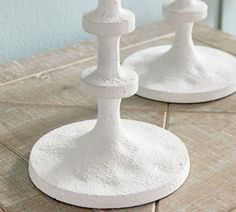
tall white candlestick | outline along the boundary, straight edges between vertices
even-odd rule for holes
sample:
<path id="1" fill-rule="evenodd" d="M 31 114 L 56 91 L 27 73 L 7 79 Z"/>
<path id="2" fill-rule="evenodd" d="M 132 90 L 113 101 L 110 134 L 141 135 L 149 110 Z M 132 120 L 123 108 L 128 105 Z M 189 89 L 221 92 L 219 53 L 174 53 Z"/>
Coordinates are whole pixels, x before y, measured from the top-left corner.
<path id="1" fill-rule="evenodd" d="M 98 66 L 82 71 L 80 88 L 83 94 L 96 97 L 98 105 L 98 115 L 97 120 L 89 120 L 68 125 L 50 132 L 39 140 L 32 149 L 29 168 L 31 179 L 37 187 L 47 194 L 61 201 L 80 206 L 94 208 L 115 208 L 135 206 L 154 201 L 170 194 L 183 184 L 189 172 L 189 159 L 187 151 L 184 145 L 176 136 L 161 128 L 142 122 L 120 119 L 120 105 L 121 99 L 132 95 L 138 90 L 138 78 L 136 72 L 125 70 L 120 66 L 119 51 L 120 35 L 134 31 L 134 14 L 121 8 L 121 0 L 99 0 L 97 9 L 84 15 L 83 23 L 84 29 L 98 35 Z"/>

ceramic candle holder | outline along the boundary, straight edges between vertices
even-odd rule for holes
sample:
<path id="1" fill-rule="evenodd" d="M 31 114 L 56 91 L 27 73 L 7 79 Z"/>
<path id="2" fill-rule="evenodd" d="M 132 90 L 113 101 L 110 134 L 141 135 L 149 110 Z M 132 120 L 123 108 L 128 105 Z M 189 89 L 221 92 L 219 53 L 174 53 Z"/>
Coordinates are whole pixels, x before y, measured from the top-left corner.
<path id="1" fill-rule="evenodd" d="M 139 74 L 139 86 L 138 95 L 151 99 L 161 101 L 179 103 L 194 103 L 215 100 L 231 94 L 236 91 L 236 61 L 235 57 L 216 49 L 200 46 L 194 46 L 192 38 L 192 33 L 193 23 L 204 19 L 207 15 L 207 6 L 204 2 L 197 0 L 175 0 L 174 2 L 168 3 L 163 5 L 163 15 L 169 22 L 173 24 L 176 30 L 176 38 L 173 46 L 161 46 L 142 50 L 131 55 L 124 62 L 124 67 L 135 71 Z"/>
<path id="2" fill-rule="evenodd" d="M 124 70 L 120 65 L 119 50 L 120 35 L 133 32 L 135 25 L 134 14 L 127 10 L 121 8 L 121 0 L 99 0 L 97 8 L 91 12 L 84 14 L 83 19 L 83 26 L 86 31 L 96 34 L 98 38 L 98 65 L 82 72 L 80 88 L 83 94 L 97 98 L 98 110 L 97 120 L 88 120 L 63 126 L 48 133 L 37 142 L 32 149 L 29 162 L 29 173 L 34 184 L 45 193 L 54 198 L 63 202 L 79 206 L 94 208 L 116 208 L 129 207 L 144 204 L 165 197 L 179 188 L 187 178 L 189 171 L 189 156 L 184 144 L 173 134 L 154 125 L 137 121 L 120 119 L 120 99 L 134 95 L 138 88 L 138 75 L 133 71 Z"/>

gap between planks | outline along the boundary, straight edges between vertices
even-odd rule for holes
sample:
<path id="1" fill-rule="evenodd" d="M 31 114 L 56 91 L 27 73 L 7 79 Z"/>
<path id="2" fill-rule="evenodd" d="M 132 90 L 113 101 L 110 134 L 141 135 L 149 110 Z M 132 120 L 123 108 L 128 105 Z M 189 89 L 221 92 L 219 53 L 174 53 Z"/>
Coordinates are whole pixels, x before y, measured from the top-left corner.
<path id="1" fill-rule="evenodd" d="M 160 200 L 156 201 L 153 208 L 153 212 L 159 212 L 159 201 Z"/>
<path id="2" fill-rule="evenodd" d="M 232 115 L 236 114 L 236 112 L 228 111 L 206 111 L 188 110 L 179 109 L 181 110 L 175 109 L 170 109 L 170 105 L 173 104 L 177 104 L 175 103 L 166 103 L 167 105 L 167 109 L 165 113 L 164 111 L 163 126 L 161 126 L 165 129 L 169 128 L 168 127 L 169 112 L 182 113 L 203 113 L 222 114 L 232 114 Z M 51 107 L 60 107 L 65 108 L 69 107 L 72 108 L 76 108 L 79 106 L 80 108 L 89 109 L 95 109 L 98 107 L 91 106 L 87 106 L 71 104 L 61 105 L 63 104 L 48 104 L 42 103 L 44 104 L 33 103 L 17 102 L 13 102 L 3 101 L 5 102 L 0 101 L 0 104 L 7 104 L 15 106 L 28 106 Z M 146 109 L 139 108 L 140 111 L 145 111 Z M 132 109 L 134 108 L 125 108 L 128 110 Z M 199 103 L 194 103 L 197 104 Z M 141 96 L 140 98 L 142 98 Z M 163 103 L 165 103 L 164 101 Z"/>
<path id="3" fill-rule="evenodd" d="M 162 128 L 167 129 L 168 129 L 169 115 L 170 114 L 169 107 L 169 103 L 167 103 L 166 107 L 166 111 L 164 112 L 163 123 L 163 124 Z M 152 212 L 159 212 L 159 200 L 155 201 L 153 205 Z"/>
<path id="4" fill-rule="evenodd" d="M 28 164 L 28 160 L 24 158 L 21 154 L 14 150 L 14 148 L 8 145 L 6 145 L 2 139 L 0 139 L 0 143 L 3 147 L 4 148 L 9 151 L 9 152 L 13 154 L 18 158 L 22 160 L 22 162 L 26 164 L 27 166 Z M 7 210 L 0 202 L 0 212 L 7 212 Z M 40 193 L 38 194 L 37 194 L 33 197 L 31 198 L 35 198 L 41 195 Z M 29 199 L 31 199 L 30 197 Z"/>
<path id="5" fill-rule="evenodd" d="M 0 212 L 6 212 L 6 211 L 2 205 L 0 203 Z"/>
<path id="6" fill-rule="evenodd" d="M 88 106 L 72 104 L 47 104 L 43 103 L 43 104 L 36 103 L 32 103 L 18 102 L 11 102 L 5 101 L 7 102 L 3 101 L 5 102 L 0 101 L 0 104 L 7 104 L 15 106 L 40 106 L 44 107 L 42 106 L 49 107 L 61 107 L 65 108 L 68 107 L 73 108 L 77 108 L 79 107 L 83 109 L 83 108 L 86 109 L 94 109 L 97 107 L 91 106 L 88 105 Z"/>
<path id="7" fill-rule="evenodd" d="M 168 102 L 166 108 L 167 106 L 166 111 L 165 113 L 164 111 L 164 118 L 162 119 L 164 119 L 163 123 L 163 127 L 164 129 L 168 129 L 169 118 L 170 110 L 169 104 L 170 105 Z"/>
<path id="8" fill-rule="evenodd" d="M 170 110 L 170 112 L 179 113 L 193 113 L 208 114 L 227 114 L 231 115 L 229 114 L 235 115 L 236 113 L 236 112 L 234 112 L 228 111 L 230 112 L 224 111 L 199 111 L 191 110 L 193 111 L 188 110 L 190 111 L 184 110 Z"/>
<path id="9" fill-rule="evenodd" d="M 16 150 L 15 149 L 15 148 L 8 144 L 4 140 L 0 139 L 0 144 L 12 153 L 21 159 L 28 164 L 28 160 L 26 158 L 25 159 L 23 155 Z M 0 207 L 1 209 L 1 204 Z"/>

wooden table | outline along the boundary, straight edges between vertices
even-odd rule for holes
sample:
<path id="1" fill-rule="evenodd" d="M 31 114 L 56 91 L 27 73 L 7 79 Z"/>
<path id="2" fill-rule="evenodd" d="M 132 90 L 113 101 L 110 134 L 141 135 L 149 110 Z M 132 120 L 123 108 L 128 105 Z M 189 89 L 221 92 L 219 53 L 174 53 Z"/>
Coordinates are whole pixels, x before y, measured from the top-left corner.
<path id="1" fill-rule="evenodd" d="M 33 144 L 44 134 L 53 129 L 66 124 L 96 117 L 96 103 L 93 98 L 83 97 L 79 94 L 79 79 L 80 71 L 96 63 L 96 42 L 86 42 L 68 48 L 14 62 L 0 67 L 0 194 L 0 211 L 27 211 L 31 212 L 72 211 L 102 211 L 71 206 L 59 202 L 45 195 L 34 187 L 29 178 L 28 171 L 28 157 Z M 157 202 L 134 208 L 115 210 L 126 212 L 174 212 L 181 211 L 192 212 L 199 211 L 204 212 L 235 211 L 236 205 L 236 94 L 220 100 L 202 104 L 171 104 L 156 102 L 135 96 L 122 101 L 122 117 L 144 121 L 161 126 L 178 135 L 186 145 L 189 151 L 191 160 L 191 169 L 189 178 L 184 185 L 175 193 Z M 144 48 L 173 42 L 174 36 L 173 30 L 164 22 L 159 22 L 139 28 L 133 33 L 122 38 L 121 47 L 122 59 L 131 53 Z M 236 55 L 236 37 L 212 29 L 202 25 L 196 25 L 193 34 L 195 43 L 215 47 Z"/>

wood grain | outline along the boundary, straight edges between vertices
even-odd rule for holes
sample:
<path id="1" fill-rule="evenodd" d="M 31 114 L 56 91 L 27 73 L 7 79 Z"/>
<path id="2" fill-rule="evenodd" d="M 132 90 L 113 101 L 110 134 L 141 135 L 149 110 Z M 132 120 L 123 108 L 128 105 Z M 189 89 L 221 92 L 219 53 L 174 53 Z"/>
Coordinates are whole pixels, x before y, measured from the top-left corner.
<path id="1" fill-rule="evenodd" d="M 7 208 L 7 212 L 23 212 L 21 211 L 28 212 L 73 212 L 93 212 L 93 210 L 91 209 L 84 208 L 72 206 L 58 201 L 46 196 L 42 194 L 33 198 L 31 198 L 22 202 L 20 203 L 22 204 L 12 206 Z"/>
<path id="2" fill-rule="evenodd" d="M 170 110 L 173 111 L 189 111 L 208 112 L 218 112 L 231 113 L 235 113 L 236 111 L 236 93 L 225 98 L 215 101 L 205 103 L 189 104 L 171 104 L 170 106 Z"/>
<path id="3" fill-rule="evenodd" d="M 114 212 L 112 211 L 119 212 L 155 212 L 156 204 L 154 201 L 153 203 L 151 203 L 141 206 L 134 207 L 130 208 L 118 209 L 113 210 L 115 209 L 109 210 L 94 210 L 94 212 Z"/>
<path id="4" fill-rule="evenodd" d="M 96 109 L 92 108 L 68 107 L 43 106 L 33 105 L 28 105 L 6 104 L 0 103 L 0 115 L 1 113 L 0 130 L 1 131 L 0 138 L 3 140 L 4 144 L 12 148 L 22 155 L 24 158 L 28 159 L 29 153 L 34 143 L 43 135 L 49 131 L 63 125 L 68 124 L 72 122 L 80 121 L 88 119 L 92 119 L 96 117 Z"/>
<path id="5" fill-rule="evenodd" d="M 52 52 L 35 56 L 29 57 L 22 60 L 11 62 L 13 63 L 2 65 L 0 67 L 1 70 L 0 75 L 0 84 L 6 83 L 6 82 L 18 79 L 31 74 L 37 73 L 60 66 L 63 66 L 68 63 L 72 63 L 80 61 L 86 58 L 94 56 L 96 53 L 96 42 L 85 42 L 80 44 L 73 46 L 69 48 L 60 49 L 55 52 Z"/>
<path id="6" fill-rule="evenodd" d="M 0 199 L 2 207 L 5 208 L 9 207 L 13 205 L 17 205 L 21 203 L 23 201 L 28 199 L 29 198 L 37 196 L 40 192 L 34 188 L 34 187 L 30 181 L 28 173 L 28 167 L 27 162 L 12 152 L 3 145 L 0 142 L 0 192 Z"/>
<path id="7" fill-rule="evenodd" d="M 209 212 L 228 211 L 236 206 L 236 152 L 236 114 L 197 113 L 175 112 L 171 112 L 168 127 L 169 125 L 169 130 L 179 136 L 186 145 L 190 155 L 191 163 L 191 168 L 190 175 L 186 182 L 178 191 L 166 198 L 160 201 L 159 206 L 159 212 L 177 211 L 192 211 L 205 211 Z"/>

